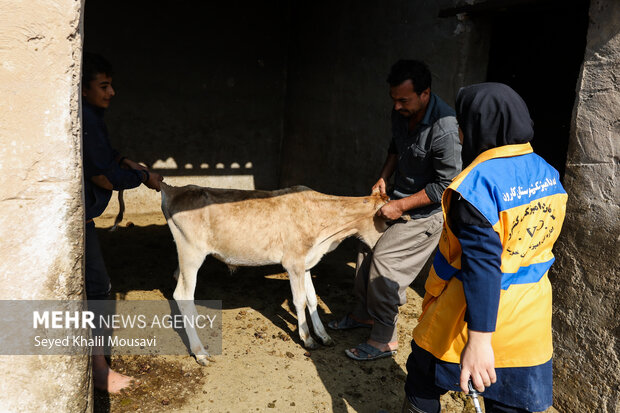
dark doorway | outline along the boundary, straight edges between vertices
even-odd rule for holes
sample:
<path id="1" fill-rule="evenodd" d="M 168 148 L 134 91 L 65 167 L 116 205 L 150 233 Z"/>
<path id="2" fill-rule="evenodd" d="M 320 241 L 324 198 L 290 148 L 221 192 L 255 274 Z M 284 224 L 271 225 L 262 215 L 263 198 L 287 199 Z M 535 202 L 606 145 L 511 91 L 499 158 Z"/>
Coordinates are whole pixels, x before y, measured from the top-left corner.
<path id="1" fill-rule="evenodd" d="M 491 39 L 487 81 L 507 83 L 520 94 L 527 104 L 534 122 L 535 134 L 532 144 L 535 151 L 556 168 L 563 178 L 564 173 L 572 112 L 574 104 L 576 84 L 583 59 L 587 33 L 589 1 L 561 2 L 552 1 L 513 7 L 496 11 L 491 18 Z"/>
<path id="2" fill-rule="evenodd" d="M 84 9 L 85 51 L 103 54 L 112 63 L 114 70 L 113 81 L 117 94 L 105 116 L 113 147 L 134 160 L 141 161 L 166 176 L 185 176 L 194 179 L 199 176 L 224 177 L 222 182 L 240 183 L 239 176 L 250 176 L 256 188 L 275 189 L 278 185 L 278 178 L 285 92 L 289 10 L 287 3 L 280 0 L 263 4 L 248 0 L 217 2 L 193 0 L 165 3 L 113 0 L 88 0 Z"/>

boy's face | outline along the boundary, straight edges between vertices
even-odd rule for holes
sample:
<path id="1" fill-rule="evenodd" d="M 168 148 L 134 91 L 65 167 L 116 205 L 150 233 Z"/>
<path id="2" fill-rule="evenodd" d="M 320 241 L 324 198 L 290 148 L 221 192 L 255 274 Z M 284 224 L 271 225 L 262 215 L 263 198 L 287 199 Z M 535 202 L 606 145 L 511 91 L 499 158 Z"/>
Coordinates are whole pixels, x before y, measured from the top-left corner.
<path id="1" fill-rule="evenodd" d="M 115 92 L 112 86 L 112 78 L 104 73 L 98 73 L 95 78 L 87 85 L 83 85 L 82 91 L 82 95 L 88 103 L 96 107 L 105 109 L 109 107 L 110 102 L 115 93 Z"/>

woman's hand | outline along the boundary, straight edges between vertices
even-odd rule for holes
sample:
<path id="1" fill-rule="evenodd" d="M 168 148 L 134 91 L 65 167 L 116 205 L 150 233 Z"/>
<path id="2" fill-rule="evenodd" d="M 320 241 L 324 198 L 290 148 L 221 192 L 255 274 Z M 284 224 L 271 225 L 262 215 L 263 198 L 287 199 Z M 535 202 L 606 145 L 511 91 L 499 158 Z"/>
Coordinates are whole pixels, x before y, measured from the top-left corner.
<path id="1" fill-rule="evenodd" d="M 494 367 L 494 352 L 491 344 L 492 332 L 483 332 L 468 330 L 468 341 L 461 355 L 461 365 L 460 386 L 463 392 L 469 393 L 468 384 L 470 377 L 473 385 L 479 392 L 483 392 L 485 388 L 496 382 L 496 375 Z"/>

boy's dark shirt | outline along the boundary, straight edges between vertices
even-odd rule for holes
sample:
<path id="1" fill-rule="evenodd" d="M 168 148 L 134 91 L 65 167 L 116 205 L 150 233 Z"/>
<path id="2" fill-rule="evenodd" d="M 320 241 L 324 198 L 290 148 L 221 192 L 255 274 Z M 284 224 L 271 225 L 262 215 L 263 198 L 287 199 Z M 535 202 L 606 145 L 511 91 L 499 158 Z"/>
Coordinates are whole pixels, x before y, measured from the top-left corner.
<path id="1" fill-rule="evenodd" d="M 144 177 L 142 172 L 135 170 L 121 168 L 117 161 L 118 152 L 111 147 L 108 137 L 108 132 L 103 119 L 104 109 L 93 106 L 83 100 L 83 163 L 86 219 L 87 221 L 102 214 L 107 206 L 113 191 L 96 186 L 91 180 L 92 176 L 104 175 L 110 182 L 115 190 L 128 189 L 137 187 L 141 184 Z"/>

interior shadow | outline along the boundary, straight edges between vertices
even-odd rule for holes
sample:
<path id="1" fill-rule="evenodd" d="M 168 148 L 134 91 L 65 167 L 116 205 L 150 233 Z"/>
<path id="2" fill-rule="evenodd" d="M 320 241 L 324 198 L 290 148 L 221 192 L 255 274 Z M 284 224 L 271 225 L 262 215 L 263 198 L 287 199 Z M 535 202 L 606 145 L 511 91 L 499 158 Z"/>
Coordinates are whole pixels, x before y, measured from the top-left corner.
<path id="1" fill-rule="evenodd" d="M 344 412 L 352 408 L 356 411 L 376 411 L 380 409 L 395 411 L 400 407 L 406 373 L 392 357 L 370 362 L 358 362 L 348 359 L 343 351 L 366 340 L 369 329 L 360 329 L 341 332 L 327 329 L 337 344 L 333 347 L 322 346 L 310 352 L 309 358 L 314 364 L 319 377 L 331 397 L 333 412 Z M 152 225 L 145 227 L 120 228 L 114 233 L 100 228 L 99 234 L 107 267 L 112 280 L 112 293 L 124 297 L 136 291 L 160 290 L 166 299 L 172 300 L 176 282 L 172 275 L 177 266 L 176 248 L 171 234 L 167 226 Z M 263 315 L 286 336 L 302 347 L 298 334 L 296 317 L 293 310 L 287 311 L 282 304 L 287 301 L 293 309 L 289 282 L 281 266 L 241 267 L 232 274 L 226 265 L 208 256 L 199 272 L 195 300 L 221 300 L 223 310 L 249 307 Z M 324 325 L 349 311 L 354 305 L 353 289 L 354 269 L 350 263 L 355 262 L 358 240 L 349 238 L 312 269 L 314 286 L 318 296 L 332 314 L 327 314 L 323 308 L 319 308 L 319 313 Z M 407 342 L 401 342 L 401 351 L 408 351 Z"/>
<path id="2" fill-rule="evenodd" d="M 589 19 L 589 0 L 577 0 L 570 2 L 539 2 L 502 8 L 487 17 L 491 24 L 491 39 L 487 77 L 487 81 L 505 83 L 512 87 L 526 102 L 533 122 L 534 136 L 532 143 L 534 150 L 555 168 L 563 180 L 570 136 L 570 128 L 575 100 L 577 83 L 584 57 Z M 521 30 L 524 21 L 527 21 L 527 30 Z M 554 103 L 550 105 L 550 97 Z"/>

